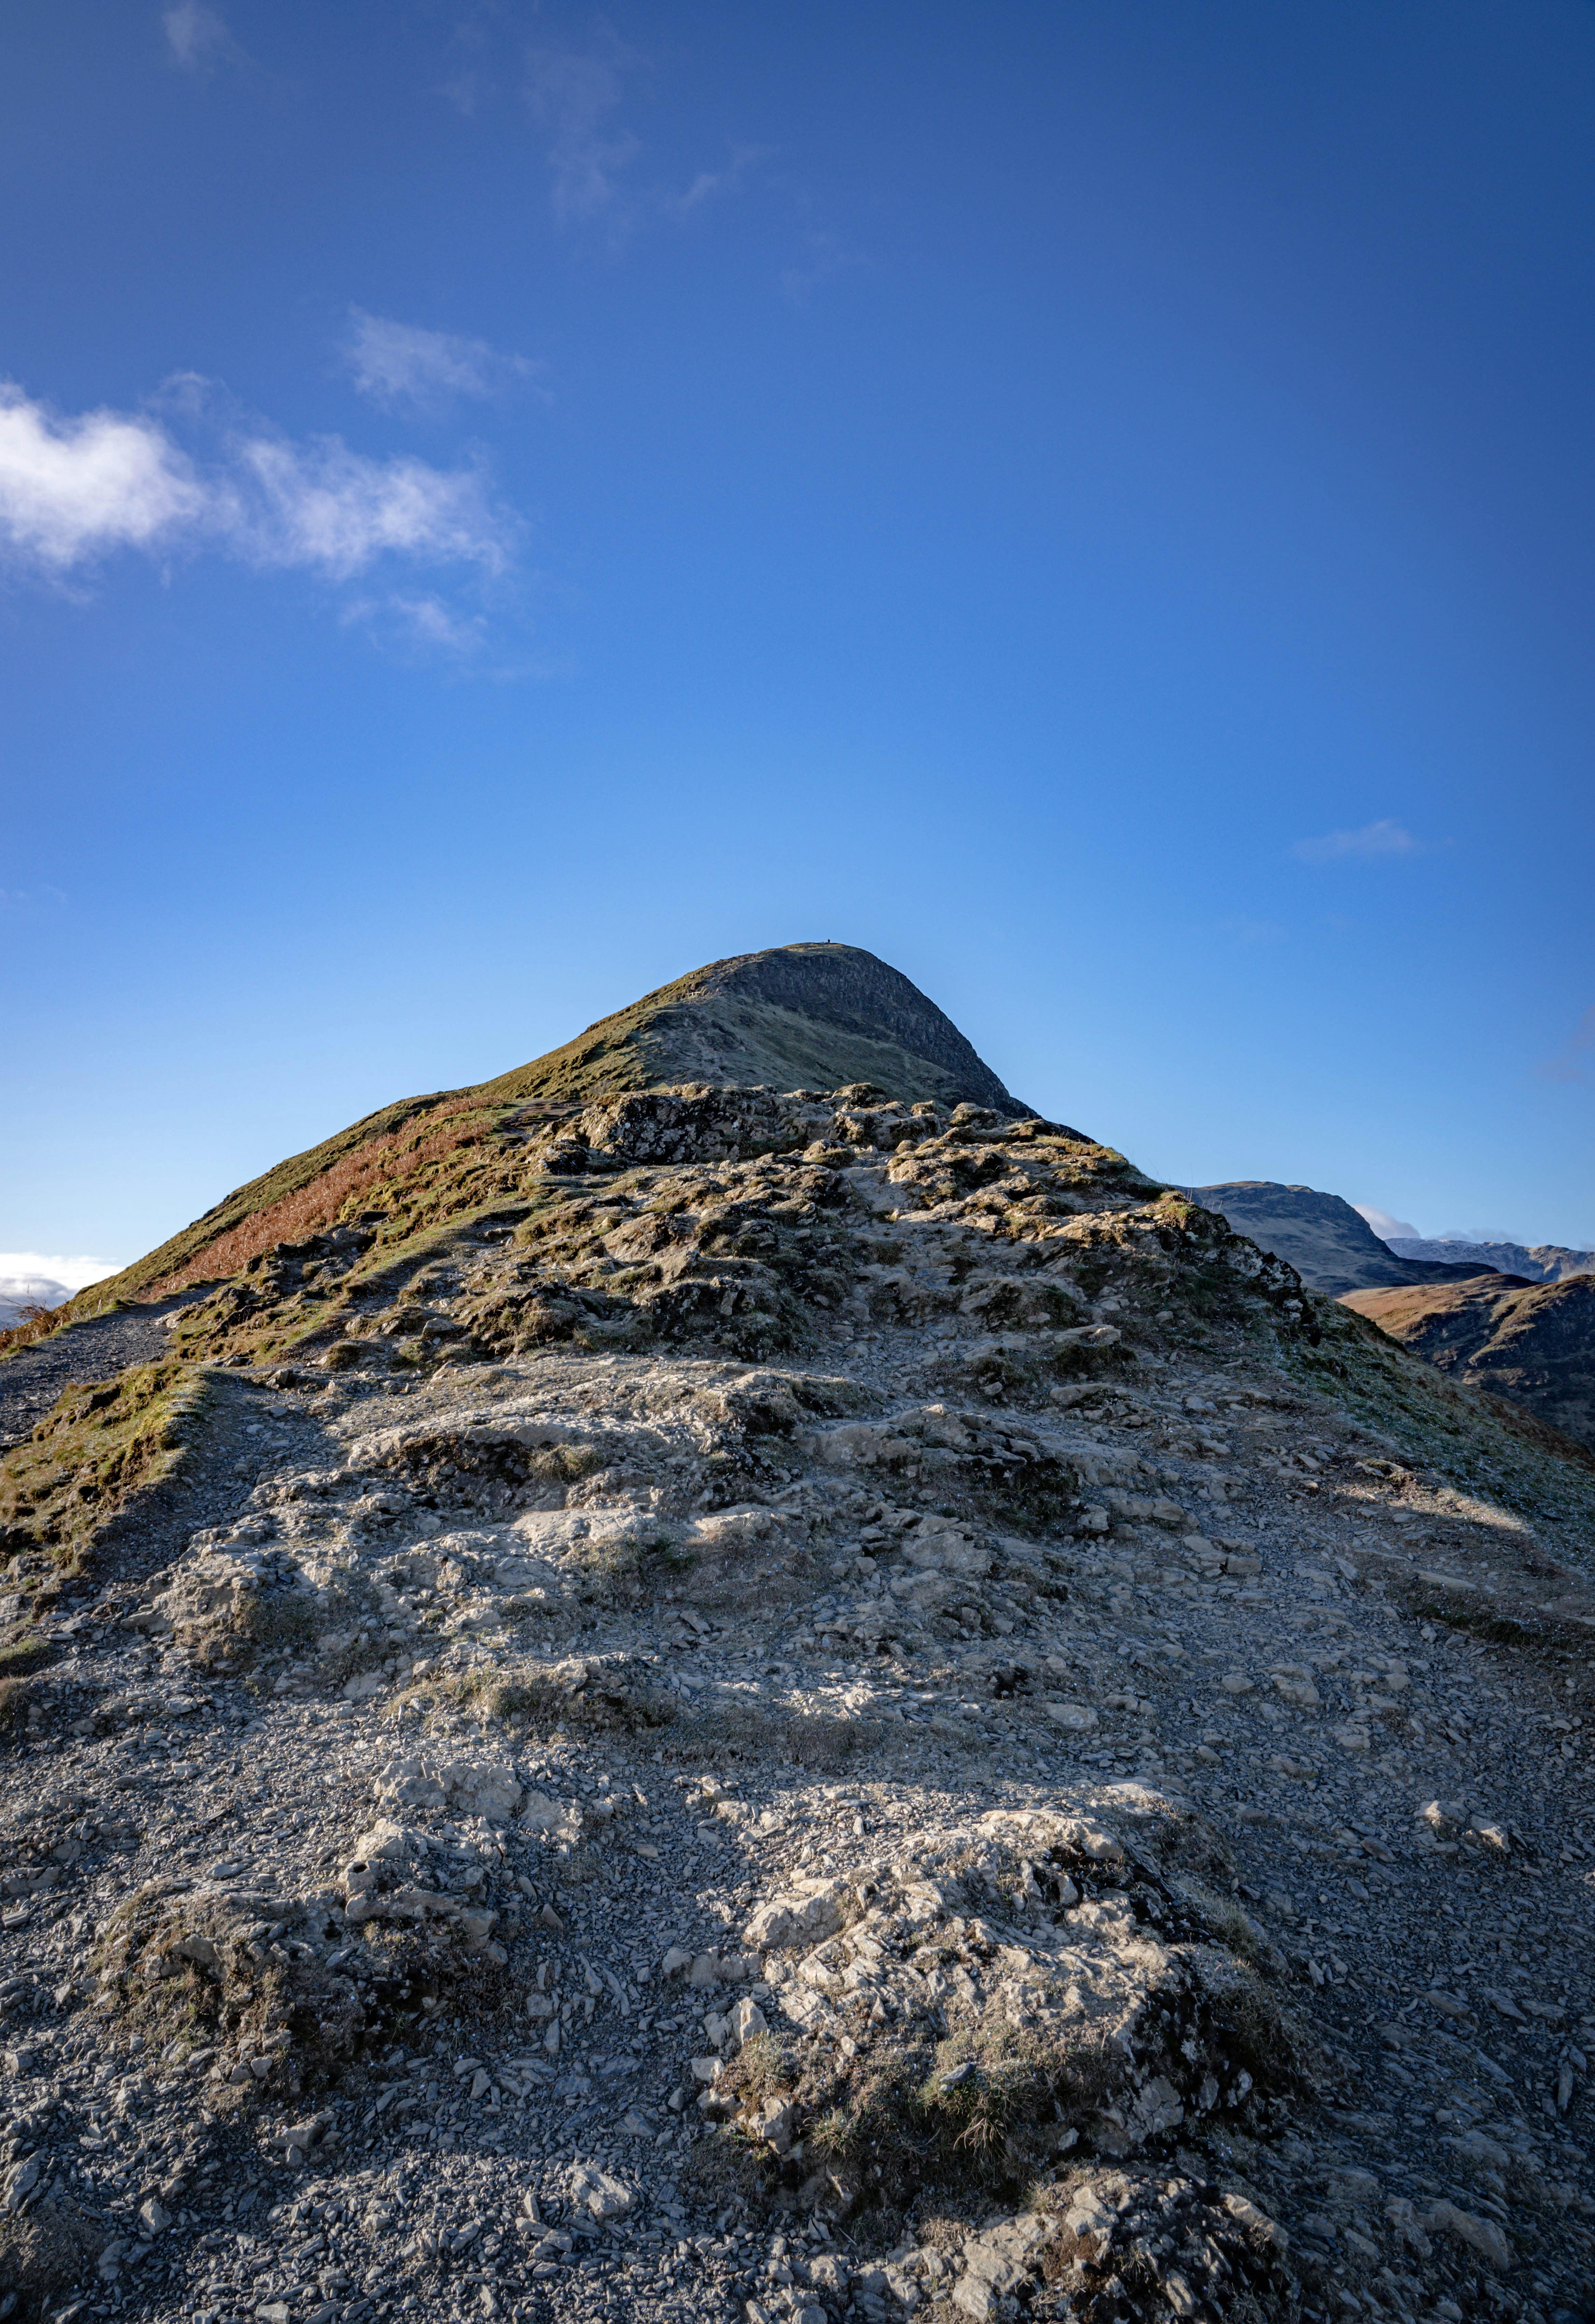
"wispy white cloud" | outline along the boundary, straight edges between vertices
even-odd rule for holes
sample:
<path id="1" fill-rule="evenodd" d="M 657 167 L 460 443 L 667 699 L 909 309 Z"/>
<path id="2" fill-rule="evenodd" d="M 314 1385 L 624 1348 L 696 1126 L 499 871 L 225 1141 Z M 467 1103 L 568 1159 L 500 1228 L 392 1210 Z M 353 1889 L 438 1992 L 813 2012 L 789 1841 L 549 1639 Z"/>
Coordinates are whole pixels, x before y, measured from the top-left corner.
<path id="1" fill-rule="evenodd" d="M 1355 830 L 1340 830 L 1296 843 L 1292 851 L 1300 861 L 1320 863 L 1351 860 L 1386 860 L 1406 858 L 1429 852 L 1431 844 L 1417 840 L 1403 825 L 1389 819 L 1380 819 Z"/>
<path id="2" fill-rule="evenodd" d="M 211 545 L 260 567 L 294 567 L 344 583 L 389 558 L 422 565 L 466 565 L 489 576 L 504 571 L 519 532 L 513 519 L 494 504 L 478 469 L 442 469 L 410 456 L 372 459 L 331 436 L 300 444 L 257 426 L 229 429 L 204 465 L 186 452 L 160 417 L 101 410 L 76 419 L 59 417 L 14 385 L 0 385 L 0 555 L 14 567 L 67 579 L 124 549 L 164 555 Z"/>
<path id="3" fill-rule="evenodd" d="M 584 51 L 535 50 L 529 54 L 526 93 L 532 117 L 543 132 L 555 214 L 564 224 L 587 224 L 601 219 L 615 222 L 627 206 L 623 176 L 642 148 L 637 136 L 613 118 L 623 98 L 623 74 L 636 60 L 632 52 L 611 34 L 600 47 Z"/>
<path id="4" fill-rule="evenodd" d="M 183 70 L 203 74 L 218 62 L 242 60 L 243 55 L 220 14 L 199 0 L 175 0 L 162 11 L 161 23 L 173 59 Z"/>
<path id="5" fill-rule="evenodd" d="M 25 890 L 0 888 L 0 911 L 19 911 L 32 908 L 58 908 L 67 902 L 66 893 L 50 884 Z"/>
<path id="6" fill-rule="evenodd" d="M 733 144 L 724 163 L 697 170 L 681 189 L 639 182 L 633 170 L 644 150 L 641 140 L 620 116 L 630 78 L 646 60 L 605 26 L 591 45 L 582 50 L 533 48 L 527 55 L 525 93 L 529 110 L 542 135 L 554 215 L 567 227 L 603 226 L 615 240 L 649 217 L 683 224 L 736 190 L 749 171 L 775 150 L 755 144 Z"/>
<path id="7" fill-rule="evenodd" d="M 1351 1205 L 1365 1221 L 1378 1237 L 1387 1241 L 1394 1238 L 1411 1240 L 1420 1240 L 1419 1230 L 1409 1222 L 1401 1221 L 1378 1206 L 1361 1204 Z"/>
<path id="8" fill-rule="evenodd" d="M 521 355 L 499 351 L 484 340 L 407 325 L 354 307 L 343 353 L 357 390 L 380 404 L 430 411 L 441 410 L 458 397 L 490 399 L 512 384 L 534 378 L 543 367 Z"/>
<path id="9" fill-rule="evenodd" d="M 440 655 L 463 662 L 476 659 L 489 642 L 489 624 L 483 613 L 463 610 L 434 594 L 391 592 L 380 596 L 352 599 L 342 611 L 345 622 L 367 628 L 381 642 L 402 654 L 418 650 L 427 656 Z"/>
<path id="10" fill-rule="evenodd" d="M 499 84 L 495 36 L 502 29 L 502 10 L 498 0 L 453 0 L 449 11 L 448 44 L 456 60 L 445 68 L 447 77 L 440 84 L 440 93 L 466 118 L 474 117 L 485 100 L 497 94 Z"/>
<path id="11" fill-rule="evenodd" d="M 336 436 L 318 439 L 307 447 L 261 435 L 236 444 L 237 493 L 229 479 L 218 498 L 229 537 L 243 554 L 262 564 L 306 567 L 340 581 L 356 576 L 384 555 L 428 562 L 466 562 L 497 574 L 508 564 L 510 526 L 490 505 L 480 475 L 472 470 L 443 471 L 408 456 L 376 461 L 353 452 Z"/>
<path id="12" fill-rule="evenodd" d="M 747 171 L 761 161 L 769 159 L 776 149 L 751 145 L 733 147 L 729 161 L 720 169 L 700 171 L 682 194 L 663 196 L 661 207 L 673 217 L 682 221 L 737 189 Z"/>

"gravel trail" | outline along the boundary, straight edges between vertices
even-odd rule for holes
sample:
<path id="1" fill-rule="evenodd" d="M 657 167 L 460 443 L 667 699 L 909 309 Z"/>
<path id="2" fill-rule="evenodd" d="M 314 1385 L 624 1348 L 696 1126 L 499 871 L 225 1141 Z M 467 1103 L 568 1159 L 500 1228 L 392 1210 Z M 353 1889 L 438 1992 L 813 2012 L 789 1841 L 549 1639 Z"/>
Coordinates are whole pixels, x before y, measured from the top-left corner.
<path id="1" fill-rule="evenodd" d="M 110 1379 L 132 1364 L 150 1361 L 165 1352 L 167 1340 L 159 1322 L 179 1300 L 115 1313 L 73 1323 L 0 1363 L 0 1450 L 25 1438 L 69 1384 Z"/>
<path id="2" fill-rule="evenodd" d="M 1587 2324 L 1595 2260 L 1595 1837 L 1584 1471 L 1544 1465 L 1532 1523 L 1492 1482 L 1516 1455 L 1480 1406 L 1408 1452 L 1313 1380 L 1272 1300 L 1295 1280 L 1051 1133 L 828 1110 L 793 1152 L 724 1163 L 764 1093 L 716 1091 L 625 1120 L 676 1158 L 556 1189 L 524 1230 L 436 1235 L 373 1277 L 332 1234 L 293 1249 L 178 1328 L 206 1379 L 181 1463 L 111 1521 L 69 1578 L 24 1553 L 9 1569 L 12 1610 L 45 1654 L 3 1697 L 0 1766 L 0 2324 Z M 46 1344 L 39 1395 L 148 1352 L 155 1310 Z M 727 1320 L 803 1296 L 817 1322 L 756 1362 L 719 1344 Z M 265 1313 L 281 1332 L 345 1323 L 334 1363 L 268 1352 Z"/>

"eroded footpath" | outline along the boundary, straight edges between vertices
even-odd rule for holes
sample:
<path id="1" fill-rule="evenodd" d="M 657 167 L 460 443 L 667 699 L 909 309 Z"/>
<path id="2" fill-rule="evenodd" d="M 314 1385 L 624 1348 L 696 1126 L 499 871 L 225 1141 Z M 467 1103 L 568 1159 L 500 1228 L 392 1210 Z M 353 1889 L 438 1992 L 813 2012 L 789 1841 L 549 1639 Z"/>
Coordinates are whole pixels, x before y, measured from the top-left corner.
<path id="1" fill-rule="evenodd" d="M 1587 2116 L 1595 1837 L 1587 1808 L 1590 1481 L 1572 1451 L 1440 1386 L 1224 1229 L 1071 1134 L 850 1093 L 686 1093 L 602 1108 L 528 1146 L 528 1195 L 387 1257 L 369 1219 L 169 1310 L 162 1344 L 201 1381 L 179 1468 L 90 1538 L 41 1498 L 68 1562 L 14 1513 L 6 1616 L 27 1648 L 2 1706 L 5 2313 L 318 2320 L 442 2314 L 842 2319 L 1580 2317 L 1595 2267 Z"/>

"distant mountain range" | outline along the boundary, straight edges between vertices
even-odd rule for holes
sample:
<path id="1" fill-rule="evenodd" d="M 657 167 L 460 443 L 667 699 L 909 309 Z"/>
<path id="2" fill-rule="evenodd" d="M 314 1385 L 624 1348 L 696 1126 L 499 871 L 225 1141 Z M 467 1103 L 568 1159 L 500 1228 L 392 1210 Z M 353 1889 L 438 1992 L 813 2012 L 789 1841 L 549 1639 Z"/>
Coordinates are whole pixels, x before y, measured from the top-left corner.
<path id="1" fill-rule="evenodd" d="M 1479 1266 L 1398 1257 L 1393 1248 L 1380 1240 L 1351 1204 L 1338 1196 L 1304 1186 L 1268 1182 L 1242 1181 L 1180 1188 L 1189 1198 L 1222 1216 L 1232 1229 L 1291 1264 L 1312 1287 L 1335 1296 L 1357 1290 L 1458 1280 L 1478 1273 Z"/>
<path id="2" fill-rule="evenodd" d="M 1595 1272 L 1595 1251 L 1550 1245 L 1527 1247 L 1513 1241 L 1469 1242 L 1457 1238 L 1417 1239 L 1391 1237 L 1387 1246 L 1401 1259 L 1421 1262 L 1465 1263 L 1476 1269 L 1520 1276 L 1531 1282 L 1556 1282 L 1572 1276 Z"/>
<path id="3" fill-rule="evenodd" d="M 1595 1253 L 1553 1246 L 1526 1247 L 1514 1242 L 1467 1243 L 1452 1239 L 1378 1238 L 1360 1213 L 1341 1198 L 1304 1186 L 1245 1181 L 1180 1189 L 1263 1248 L 1288 1261 L 1312 1287 L 1339 1298 L 1437 1368 L 1515 1402 L 1580 1442 L 1595 1447 Z"/>

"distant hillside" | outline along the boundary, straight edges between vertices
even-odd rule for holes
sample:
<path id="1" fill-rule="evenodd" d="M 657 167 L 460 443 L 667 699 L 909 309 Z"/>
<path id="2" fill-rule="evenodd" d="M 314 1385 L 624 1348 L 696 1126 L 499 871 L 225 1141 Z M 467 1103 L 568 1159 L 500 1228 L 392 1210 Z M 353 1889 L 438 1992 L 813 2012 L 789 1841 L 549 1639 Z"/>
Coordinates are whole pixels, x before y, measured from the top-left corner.
<path id="1" fill-rule="evenodd" d="M 1189 1198 L 1222 1215 L 1231 1228 L 1293 1266 L 1311 1287 L 1335 1296 L 1360 1289 L 1461 1279 L 1478 1271 L 1466 1266 L 1428 1264 L 1397 1257 L 1391 1247 L 1379 1240 L 1358 1212 L 1344 1199 L 1304 1186 L 1268 1182 L 1230 1182 L 1181 1189 Z"/>
<path id="2" fill-rule="evenodd" d="M 734 957 L 696 970 L 596 1023 L 562 1047 L 480 1085 L 395 1102 L 238 1189 L 155 1251 L 83 1295 L 73 1312 L 94 1313 L 115 1300 L 161 1296 L 194 1281 L 234 1274 L 276 1242 L 290 1242 L 367 1214 L 430 1222 L 453 1209 L 490 1201 L 518 1182 L 518 1159 L 530 1128 L 602 1097 L 690 1083 L 836 1090 L 867 1082 L 901 1102 L 969 1102 L 1017 1120 L 1028 1114 L 951 1020 L 906 977 L 866 950 L 810 942 Z"/>
<path id="3" fill-rule="evenodd" d="M 1585 1271 L 1554 1283 L 1529 1283 L 1512 1274 L 1488 1274 L 1453 1284 L 1352 1292 L 1341 1301 L 1415 1353 L 1469 1385 L 1507 1397 L 1586 1446 L 1595 1447 L 1595 1276 Z"/>
<path id="4" fill-rule="evenodd" d="M 1468 1265 L 1480 1271 L 1517 1275 L 1532 1282 L 1552 1282 L 1595 1270 L 1595 1251 L 1549 1245 L 1528 1247 L 1511 1242 L 1472 1243 L 1455 1239 L 1423 1239 L 1390 1238 L 1388 1247 L 1404 1259 Z"/>

